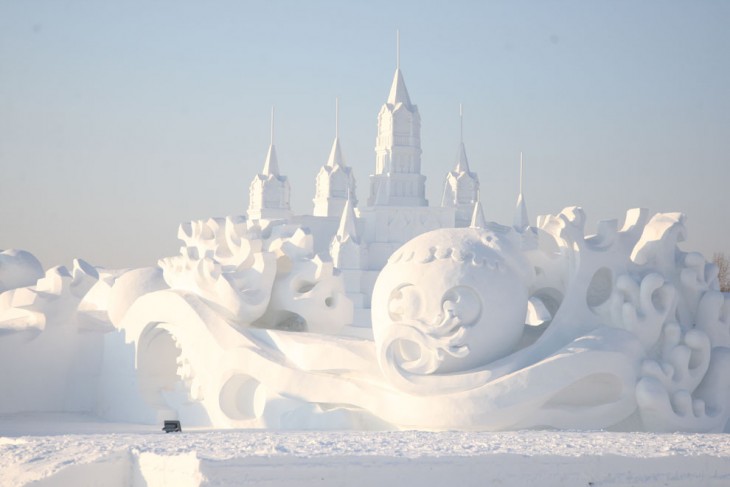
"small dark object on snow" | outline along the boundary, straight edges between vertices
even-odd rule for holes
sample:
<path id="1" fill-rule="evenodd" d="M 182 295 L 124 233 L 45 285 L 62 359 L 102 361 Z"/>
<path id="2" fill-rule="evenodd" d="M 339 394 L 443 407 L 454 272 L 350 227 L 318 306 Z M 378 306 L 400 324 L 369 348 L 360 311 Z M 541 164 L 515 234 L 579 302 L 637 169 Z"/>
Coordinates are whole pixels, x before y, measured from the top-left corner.
<path id="1" fill-rule="evenodd" d="M 164 423 L 164 427 L 161 429 L 167 433 L 172 432 L 181 432 L 181 426 L 180 421 L 176 420 L 165 420 Z"/>

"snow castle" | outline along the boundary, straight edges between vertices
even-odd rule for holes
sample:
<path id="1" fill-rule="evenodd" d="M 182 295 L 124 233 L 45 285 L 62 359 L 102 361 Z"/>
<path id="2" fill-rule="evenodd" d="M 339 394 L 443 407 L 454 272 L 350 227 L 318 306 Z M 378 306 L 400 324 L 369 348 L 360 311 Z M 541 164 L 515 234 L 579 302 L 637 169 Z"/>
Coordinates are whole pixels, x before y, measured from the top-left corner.
<path id="1" fill-rule="evenodd" d="M 586 216 L 580 207 L 568 207 L 558 214 L 542 216 L 531 226 L 521 187 L 512 226 L 485 221 L 479 198 L 479 180 L 469 167 L 462 139 L 454 168 L 446 176 L 440 206 L 428 206 L 421 169 L 420 116 L 397 65 L 389 95 L 379 113 L 374 174 L 359 209 L 355 179 L 344 159 L 337 131 L 328 160 L 317 174 L 313 215 L 295 215 L 290 208 L 290 183 L 276 157 L 272 114 L 271 140 L 262 171 L 251 181 L 248 215 L 192 221 L 179 225 L 180 252 L 148 268 L 121 270 L 98 268 L 77 259 L 70 270 L 61 265 L 44 271 L 32 254 L 16 250 L 0 251 L 0 408 L 0 412 L 88 412 L 109 420 L 149 423 L 176 418 L 188 426 L 230 428 L 499 430 L 537 428 L 728 432 L 730 406 L 730 295 L 719 291 L 717 267 L 699 254 L 678 248 L 686 233 L 684 214 L 630 209 L 622 220 L 599 221 L 595 235 L 585 234 Z"/>
<path id="2" fill-rule="evenodd" d="M 250 185 L 247 219 L 262 226 L 293 224 L 311 233 L 315 252 L 326 260 L 331 260 L 344 278 L 346 294 L 354 303 L 354 326 L 362 328 L 370 328 L 371 296 L 376 278 L 393 252 L 410 239 L 427 232 L 442 228 L 466 227 L 470 225 L 478 201 L 479 187 L 478 175 L 470 170 L 462 135 L 455 165 L 447 174 L 440 206 L 430 206 L 425 196 L 425 176 L 421 174 L 421 121 L 418 107 L 411 101 L 401 68 L 397 65 L 386 101 L 378 112 L 375 151 L 375 171 L 371 176 L 366 204 L 358 208 L 356 184 L 352 169 L 346 165 L 340 142 L 337 121 L 334 140 L 328 159 L 317 173 L 313 215 L 294 215 L 289 204 L 290 185 L 287 177 L 280 172 L 274 144 L 273 109 L 272 116 L 271 141 L 261 173 L 256 174 Z M 460 106 L 460 119 L 464 116 Z"/>

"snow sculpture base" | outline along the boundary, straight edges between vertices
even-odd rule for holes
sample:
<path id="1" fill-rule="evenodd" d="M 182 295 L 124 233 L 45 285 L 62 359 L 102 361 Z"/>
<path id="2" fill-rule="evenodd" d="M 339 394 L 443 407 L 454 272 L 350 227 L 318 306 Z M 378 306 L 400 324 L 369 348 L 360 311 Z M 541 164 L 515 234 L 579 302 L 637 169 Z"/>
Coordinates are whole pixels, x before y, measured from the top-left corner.
<path id="1" fill-rule="evenodd" d="M 161 260 L 157 268 L 118 272 L 99 270 L 77 260 L 72 271 L 55 267 L 41 277 L 33 258 L 21 253 L 6 253 L 16 286 L 0 294 L 0 365 L 17 373 L 0 377 L 2 412 L 53 409 L 94 412 L 108 419 L 151 422 L 176 418 L 189 426 L 308 429 L 471 429 L 492 430 L 543 428 L 726 432 L 730 405 L 730 299 L 718 290 L 717 269 L 697 253 L 685 253 L 676 246 L 685 234 L 683 214 L 650 214 L 644 210 L 630 210 L 621 228 L 616 221 L 600 222 L 596 235 L 584 235 L 585 216 L 580 208 L 566 208 L 561 214 L 539 218 L 538 228 L 519 230 L 490 223 L 481 228 L 438 229 L 418 236 L 395 252 L 378 277 L 372 299 L 373 339 L 346 337 L 354 313 L 339 271 L 314 255 L 308 229 L 284 222 L 264 223 L 237 218 L 214 219 L 181 225 L 180 236 L 185 244 L 179 256 Z M 39 392 L 43 370 L 53 370 L 63 386 Z"/>

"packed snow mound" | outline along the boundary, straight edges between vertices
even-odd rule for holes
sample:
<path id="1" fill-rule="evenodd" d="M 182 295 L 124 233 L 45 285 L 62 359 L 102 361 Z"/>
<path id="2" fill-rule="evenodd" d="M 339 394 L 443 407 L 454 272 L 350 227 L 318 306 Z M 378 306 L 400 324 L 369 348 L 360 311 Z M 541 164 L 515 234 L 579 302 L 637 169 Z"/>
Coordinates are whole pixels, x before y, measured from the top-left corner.
<path id="1" fill-rule="evenodd" d="M 573 206 L 556 215 L 540 217 L 537 227 L 507 227 L 475 219 L 471 228 L 445 228 L 421 234 L 394 252 L 376 279 L 372 296 L 359 296 L 360 303 L 372 301 L 372 335 L 353 328 L 354 306 L 341 270 L 319 256 L 311 229 L 292 220 L 262 221 L 240 217 L 214 218 L 182 224 L 178 234 L 183 244 L 179 255 L 161 259 L 156 267 L 121 272 L 98 269 L 78 259 L 70 270 L 59 266 L 40 276 L 29 257 L 16 253 L 6 257 L 36 281 L 0 293 L 0 366 L 11 372 L 0 377 L 0 412 L 43 411 L 91 412 L 109 420 L 154 423 L 164 419 L 180 419 L 185 426 L 284 429 L 351 429 L 508 430 L 534 428 L 726 432 L 730 407 L 730 301 L 718 288 L 716 267 L 699 254 L 678 248 L 686 233 L 683 214 L 629 210 L 621 227 L 616 220 L 599 223 L 596 235 L 585 235 L 585 214 Z"/>

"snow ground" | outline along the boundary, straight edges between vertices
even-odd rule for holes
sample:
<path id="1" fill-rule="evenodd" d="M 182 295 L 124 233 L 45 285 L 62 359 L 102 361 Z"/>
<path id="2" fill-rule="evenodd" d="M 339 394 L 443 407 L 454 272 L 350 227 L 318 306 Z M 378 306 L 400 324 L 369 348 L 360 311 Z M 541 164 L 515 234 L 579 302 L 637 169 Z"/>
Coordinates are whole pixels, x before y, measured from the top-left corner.
<path id="1" fill-rule="evenodd" d="M 267 486 L 378 486 L 398 485 L 441 486 L 456 482 L 462 486 L 480 485 L 601 486 L 730 486 L 730 435 L 531 431 L 494 433 L 476 432 L 343 432 L 192 430 L 177 434 L 163 434 L 158 426 L 107 423 L 78 415 L 0 415 L 0 486 L 91 486 L 98 487 L 145 486 L 221 486 L 244 485 Z"/>

